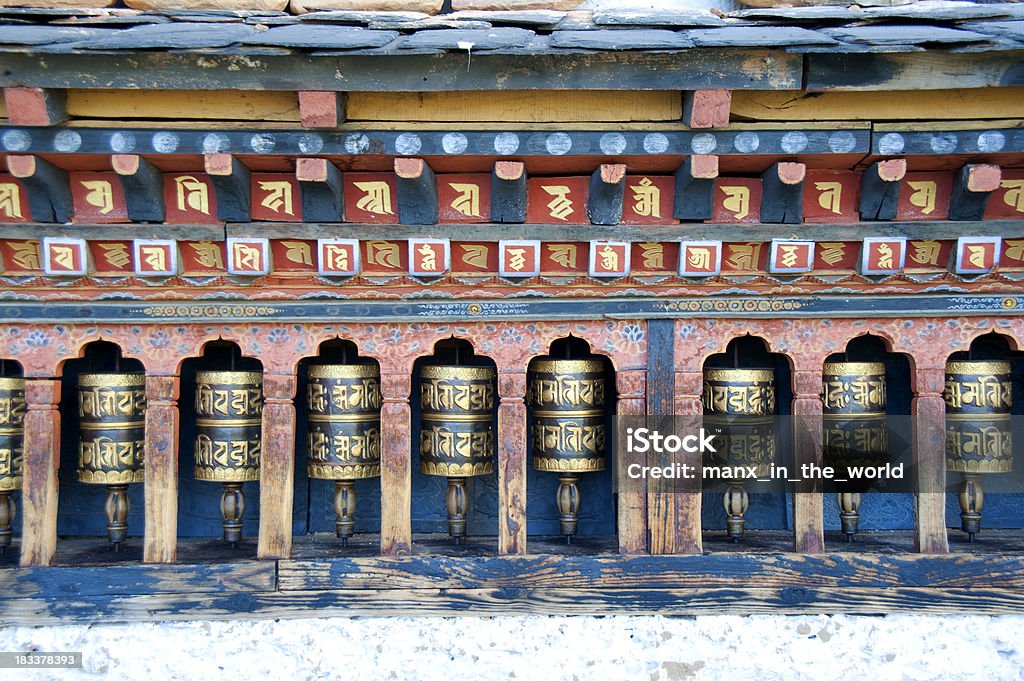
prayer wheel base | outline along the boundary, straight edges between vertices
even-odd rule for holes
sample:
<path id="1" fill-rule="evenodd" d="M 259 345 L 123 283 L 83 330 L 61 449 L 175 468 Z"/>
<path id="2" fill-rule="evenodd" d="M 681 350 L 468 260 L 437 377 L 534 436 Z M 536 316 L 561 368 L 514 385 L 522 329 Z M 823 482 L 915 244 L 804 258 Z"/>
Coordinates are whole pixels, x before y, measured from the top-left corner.
<path id="1" fill-rule="evenodd" d="M 862 495 L 859 493 L 837 493 L 837 501 L 839 506 L 842 531 L 846 536 L 847 543 L 851 543 L 854 535 L 858 532 L 859 526 L 859 511 L 862 501 Z"/>
<path id="2" fill-rule="evenodd" d="M 220 507 L 223 519 L 223 540 L 233 548 L 241 541 L 245 505 L 244 494 L 242 490 L 242 483 L 223 483 L 223 490 Z"/>
<path id="3" fill-rule="evenodd" d="M 118 550 L 119 546 L 127 537 L 127 516 L 130 509 L 130 504 L 127 494 L 127 484 L 107 485 L 108 494 L 105 505 L 105 510 L 107 521 L 108 540 L 112 544 L 114 551 Z"/>
<path id="4" fill-rule="evenodd" d="M 446 504 L 448 515 L 448 521 L 449 533 L 456 544 L 461 544 L 466 533 L 467 515 L 466 479 L 461 477 L 448 477 L 448 487 L 446 495 Z"/>
<path id="5" fill-rule="evenodd" d="M 342 542 L 342 546 L 347 546 L 349 539 L 353 536 L 355 524 L 356 495 L 353 481 L 347 480 L 340 480 L 335 482 L 334 508 L 336 513 L 336 535 Z"/>
<path id="6" fill-rule="evenodd" d="M 724 507 L 726 512 L 727 532 L 733 543 L 739 543 L 743 536 L 745 524 L 745 514 L 749 506 L 749 496 L 742 483 L 730 483 L 724 495 Z"/>
<path id="7" fill-rule="evenodd" d="M 15 517 L 16 509 L 15 503 L 9 492 L 0 492 L 0 556 L 6 549 L 6 547 L 11 545 L 13 537 L 13 521 Z"/>
<path id="8" fill-rule="evenodd" d="M 578 476 L 564 474 L 559 476 L 559 485 L 557 493 L 557 504 L 560 516 L 561 533 L 566 536 L 567 543 L 571 543 L 571 537 L 576 534 L 578 523 L 578 513 L 580 506 L 580 496 L 577 484 Z"/>
<path id="9" fill-rule="evenodd" d="M 959 499 L 961 510 L 961 528 L 963 532 L 967 533 L 969 542 L 973 543 L 976 534 L 980 532 L 984 499 L 984 492 L 978 474 L 964 474 L 959 491 Z"/>

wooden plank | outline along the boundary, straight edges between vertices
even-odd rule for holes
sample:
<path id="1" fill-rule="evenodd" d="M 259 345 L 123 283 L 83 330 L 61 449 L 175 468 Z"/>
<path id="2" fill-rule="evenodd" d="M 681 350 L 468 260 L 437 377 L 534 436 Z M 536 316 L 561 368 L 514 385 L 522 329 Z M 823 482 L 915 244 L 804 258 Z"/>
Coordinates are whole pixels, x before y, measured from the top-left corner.
<path id="1" fill-rule="evenodd" d="M 698 90 L 684 93 L 682 121 L 691 128 L 710 128 L 723 127 L 729 125 L 732 96 L 731 90 Z"/>
<path id="2" fill-rule="evenodd" d="M 735 120 L 752 121 L 880 121 L 1024 118 L 1024 87 L 1001 87 L 999 88 L 942 90 L 827 92 L 736 90 L 732 98 L 732 113 Z"/>
<path id="3" fill-rule="evenodd" d="M 702 493 L 700 480 L 695 480 L 691 489 L 677 491 L 676 496 L 675 553 L 699 555 L 703 553 Z M 695 370 L 676 371 L 674 375 L 674 414 L 678 416 L 686 416 L 702 419 L 703 413 L 701 398 L 703 387 L 703 372 L 695 367 L 688 367 Z M 685 462 L 698 469 L 702 464 L 702 455 L 698 452 L 687 454 Z"/>
<path id="4" fill-rule="evenodd" d="M 56 550 L 58 497 L 57 473 L 60 461 L 60 413 L 61 381 L 51 379 L 34 379 L 25 381 L 25 397 L 27 408 L 24 424 L 24 445 L 23 482 L 21 498 L 22 528 L 20 566 L 44 566 L 49 564 Z"/>
<path id="5" fill-rule="evenodd" d="M 60 224 L 37 223 L 3 224 L 3 237 L 9 239 L 40 239 L 47 236 L 56 237 L 83 238 L 94 240 L 123 240 L 130 229 L 131 238 L 148 239 L 174 239 L 192 241 L 223 241 L 225 237 L 224 225 L 216 224 L 187 225 L 149 224 Z"/>
<path id="6" fill-rule="evenodd" d="M 387 556 L 408 554 L 412 547 L 411 514 L 411 410 L 409 402 L 411 380 L 408 372 L 387 374 L 382 366 L 381 390 L 384 403 L 381 410 L 381 554 Z"/>
<path id="7" fill-rule="evenodd" d="M 494 589 L 333 590 L 300 592 L 207 593 L 185 596 L 173 595 L 99 596 L 68 598 L 56 594 L 0 601 L 0 615 L 7 624 L 31 626 L 95 621 L 101 612 L 105 623 L 164 620 L 220 620 L 266 618 L 283 619 L 308 617 L 312 611 L 319 616 L 413 616 L 602 615 L 620 614 L 686 616 L 710 614 L 879 614 L 901 612 L 940 614 L 960 614 L 966 611 L 980 615 L 1017 614 L 1024 606 L 1024 594 L 1018 589 L 928 589 L 903 587 L 886 589 L 820 589 L 798 586 L 779 588 L 745 588 L 733 586 L 720 588 L 670 589 L 532 589 L 513 587 Z"/>
<path id="8" fill-rule="evenodd" d="M 687 157 L 684 162 L 675 172 L 675 188 L 673 217 L 682 220 L 700 221 L 712 219 L 713 207 L 715 179 L 719 174 L 718 157 L 714 155 L 693 155 Z"/>
<path id="9" fill-rule="evenodd" d="M 915 366 L 912 371 L 912 386 L 915 395 L 911 404 L 911 412 L 914 418 L 913 447 L 913 462 L 916 475 L 915 514 L 915 548 L 923 554 L 943 554 L 949 551 L 945 514 L 945 484 L 946 480 L 945 461 L 945 402 L 942 396 L 945 382 L 945 367 Z"/>
<path id="10" fill-rule="evenodd" d="M 762 184 L 761 221 L 767 223 L 798 224 L 802 222 L 803 190 L 804 180 L 806 176 L 806 165 L 802 163 L 780 162 L 774 164 L 761 175 Z"/>
<path id="11" fill-rule="evenodd" d="M 296 163 L 296 177 L 301 187 L 303 220 L 314 222 L 334 222 L 342 219 L 342 181 L 341 174 L 337 167 L 326 158 L 297 158 Z"/>
<path id="12" fill-rule="evenodd" d="M 501 223 L 524 223 L 526 219 L 527 205 L 527 176 L 524 164 L 520 162 L 510 161 L 499 161 L 495 163 L 492 175 L 491 194 L 491 217 L 494 222 Z"/>
<path id="13" fill-rule="evenodd" d="M 67 107 L 69 115 L 77 118 L 125 120 L 142 119 L 170 120 L 279 121 L 300 122 L 300 112 L 295 92 L 219 90 L 207 91 L 159 90 L 154 89 L 102 90 L 70 89 L 67 95 Z"/>
<path id="14" fill-rule="evenodd" d="M 178 376 L 146 376 L 145 502 L 144 561 L 160 563 L 172 562 L 176 559 L 178 494 L 179 414 L 177 404 L 180 388 Z"/>
<path id="15" fill-rule="evenodd" d="M 243 561 L 197 564 L 146 565 L 117 564 L 83 567 L 17 568 L 0 570 L 0 590 L 6 598 L 15 598 L 57 594 L 69 597 L 92 596 L 121 596 L 137 594 L 175 593 L 180 594 L 227 591 L 267 591 L 276 589 L 276 562 Z"/>
<path id="16" fill-rule="evenodd" d="M 300 91 L 298 95 L 301 123 L 304 128 L 323 129 L 335 128 L 345 121 L 345 93 L 325 91 Z"/>
<path id="17" fill-rule="evenodd" d="M 207 90 L 294 90 L 297 81 L 307 90 L 424 92 L 498 90 L 623 90 L 627 91 L 717 89 L 795 89 L 802 84 L 803 56 L 772 50 L 747 49 L 692 49 L 681 59 L 678 54 L 653 52 L 634 54 L 626 61 L 617 53 L 567 54 L 476 54 L 468 71 L 464 52 L 416 55 L 256 55 L 243 58 L 229 54 L 199 54 L 137 51 L 130 54 L 48 54 L 44 63 L 34 54 L 9 53 L 5 57 L 5 68 L 0 74 L 0 86 L 26 86 L 52 88 L 124 89 Z M 985 72 L 1005 71 L 1013 52 L 962 56 L 981 57 L 976 63 L 992 60 Z M 972 87 L 990 86 L 992 78 L 971 77 Z M 942 80 L 942 87 L 962 86 Z"/>
<path id="18" fill-rule="evenodd" d="M 998 87 L 1018 87 L 1024 85 L 1024 72 L 1019 67 L 1024 51 L 1012 51 L 973 53 L 955 53 L 932 51 L 925 53 L 823 53 L 806 55 L 806 75 L 803 88 L 810 92 L 846 90 L 938 90 Z"/>
<path id="19" fill-rule="evenodd" d="M 499 555 L 525 554 L 527 543 L 527 417 L 525 401 L 526 385 L 526 374 L 517 372 L 511 373 L 499 373 L 498 391 L 501 399 L 498 411 L 498 439 L 500 443 L 498 455 L 498 551 Z"/>
<path id="20" fill-rule="evenodd" d="M 422 158 L 395 158 L 394 165 L 397 188 L 397 215 L 400 223 L 410 225 L 429 225 L 437 223 L 439 214 L 437 184 L 435 174 Z"/>
<path id="21" fill-rule="evenodd" d="M 347 104 L 348 119 L 354 121 L 421 121 L 425 122 L 448 121 L 456 122 L 485 121 L 518 122 L 587 122 L 678 121 L 681 116 L 681 100 L 677 91 L 638 91 L 624 97 L 614 91 L 572 92 L 554 91 L 522 91 L 518 92 L 493 92 L 485 96 L 472 92 L 428 92 L 415 94 L 406 92 L 350 92 Z"/>
<path id="22" fill-rule="evenodd" d="M 163 222 L 165 216 L 164 205 L 163 178 L 162 173 L 141 156 L 133 154 L 116 154 L 111 157 L 111 164 L 118 177 L 123 189 L 129 217 L 134 221 L 147 222 Z"/>
<path id="23" fill-rule="evenodd" d="M 674 355 L 674 320 L 651 320 L 647 322 L 648 354 L 647 358 L 646 407 L 648 416 L 665 416 L 675 414 L 674 385 L 675 370 Z M 671 554 L 676 552 L 676 492 L 669 483 L 665 490 L 657 487 L 663 480 L 649 481 L 647 501 L 648 511 L 649 545 L 652 554 Z M 648 419 L 655 425 L 659 419 Z"/>
<path id="24" fill-rule="evenodd" d="M 617 518 L 617 529 L 619 549 L 621 554 L 632 555 L 648 552 L 647 503 L 645 484 L 641 479 L 635 482 L 636 490 L 618 491 Z M 632 371 L 619 369 L 616 373 L 616 386 L 618 393 L 616 412 L 617 416 L 640 416 L 646 414 L 646 371 Z M 620 466 L 627 467 L 633 462 L 644 464 L 644 456 L 638 453 L 618 452 L 621 457 Z"/>
<path id="25" fill-rule="evenodd" d="M 606 225 L 616 225 L 621 221 L 624 199 L 626 166 L 622 164 L 601 164 L 590 177 L 589 190 L 587 200 L 587 214 L 591 224 Z"/>
<path id="26" fill-rule="evenodd" d="M 248 169 L 234 156 L 230 154 L 216 153 L 204 155 L 204 167 L 213 185 L 216 195 L 217 219 L 227 222 L 249 222 L 251 207 L 251 175 Z"/>
<path id="27" fill-rule="evenodd" d="M 262 421 L 262 450 L 260 464 L 260 501 L 258 557 L 262 559 L 286 558 L 290 555 L 292 539 L 292 511 L 293 507 L 296 430 L 296 415 L 294 402 L 297 386 L 297 377 L 293 374 L 283 375 L 264 371 L 263 381 L 264 403 Z"/>
<path id="28" fill-rule="evenodd" d="M 792 405 L 793 425 L 793 465 L 797 468 L 805 464 L 822 465 L 822 449 L 821 445 L 823 404 L 821 399 L 822 375 L 820 365 L 816 370 L 796 369 L 793 373 L 793 400 Z M 821 553 L 824 549 L 824 520 L 823 497 L 820 491 L 820 479 L 816 484 L 807 487 L 805 491 L 796 491 L 793 496 L 794 550 L 803 553 Z"/>
<path id="29" fill-rule="evenodd" d="M 9 122 L 13 125 L 36 126 L 49 126 L 65 121 L 67 117 L 65 92 L 61 90 L 49 90 L 31 87 L 9 87 L 4 89 L 4 100 Z"/>

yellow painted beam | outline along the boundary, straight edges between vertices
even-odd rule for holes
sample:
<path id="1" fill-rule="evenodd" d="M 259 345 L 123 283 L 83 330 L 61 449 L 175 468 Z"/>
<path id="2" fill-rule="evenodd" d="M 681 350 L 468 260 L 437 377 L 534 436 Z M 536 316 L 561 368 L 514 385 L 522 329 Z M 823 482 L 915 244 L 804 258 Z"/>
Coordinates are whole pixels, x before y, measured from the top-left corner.
<path id="1" fill-rule="evenodd" d="M 299 121 L 298 99 L 296 92 L 256 91 L 192 91 L 138 90 L 69 90 L 67 96 L 67 109 L 70 116 L 78 118 L 131 120 L 136 119 L 267 121 Z"/>

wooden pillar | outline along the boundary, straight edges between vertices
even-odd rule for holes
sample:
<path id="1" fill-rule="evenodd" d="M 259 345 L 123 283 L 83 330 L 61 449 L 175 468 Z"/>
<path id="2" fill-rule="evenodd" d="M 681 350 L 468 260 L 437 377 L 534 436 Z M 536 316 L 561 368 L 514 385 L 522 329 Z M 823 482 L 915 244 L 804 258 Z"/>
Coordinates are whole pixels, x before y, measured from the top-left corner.
<path id="1" fill-rule="evenodd" d="M 912 383 L 915 393 L 911 406 L 913 429 L 913 462 L 916 473 L 915 516 L 915 551 L 928 554 L 943 554 L 949 551 L 945 515 L 945 403 L 942 395 L 945 381 L 945 366 L 923 366 L 919 364 L 914 367 Z"/>
<path id="2" fill-rule="evenodd" d="M 411 389 L 411 377 L 404 367 L 401 373 L 386 373 L 382 366 L 381 388 L 383 401 L 381 418 L 381 555 L 392 556 L 410 554 L 412 547 L 411 516 L 411 410 L 409 400 Z"/>
<path id="3" fill-rule="evenodd" d="M 810 361 L 796 366 L 793 375 L 792 429 L 794 458 L 793 465 L 799 473 L 801 465 L 812 463 L 820 467 L 823 463 L 821 442 L 823 405 L 821 400 L 822 384 L 822 363 L 815 358 L 813 367 Z M 821 491 L 794 492 L 793 514 L 794 520 L 794 551 L 802 553 L 821 553 L 824 549 L 824 522 L 823 499 Z"/>
<path id="4" fill-rule="evenodd" d="M 297 387 L 297 380 L 294 374 L 276 374 L 265 371 L 263 379 L 264 403 L 262 421 L 262 450 L 260 470 L 260 505 L 258 559 L 280 559 L 289 557 L 292 543 L 292 516 L 294 489 L 296 418 L 294 399 Z"/>
<path id="5" fill-rule="evenodd" d="M 58 410 L 61 394 L 61 382 L 57 378 L 27 379 L 25 385 L 26 412 L 25 421 L 22 502 L 22 539 L 20 565 L 25 566 L 48 566 L 56 550 L 58 497 L 57 473 L 60 459 L 60 415 Z"/>
<path id="6" fill-rule="evenodd" d="M 522 366 L 516 366 L 509 373 L 499 369 L 498 388 L 500 402 L 498 412 L 498 492 L 499 496 L 498 555 L 522 555 L 526 554 L 527 532 L 526 506 L 527 502 L 527 432 L 525 395 L 526 389 L 526 375 Z"/>
<path id="7" fill-rule="evenodd" d="M 619 551 L 623 554 L 640 554 L 648 552 L 646 488 L 636 491 L 618 492 L 618 531 Z M 617 416 L 637 416 L 646 414 L 646 370 L 618 370 L 616 374 L 617 402 Z M 632 462 L 643 464 L 645 459 L 643 454 L 629 454 L 620 450 L 619 455 L 622 459 L 619 463 L 620 470 L 624 470 Z M 643 483 L 637 481 L 638 488 Z"/>
<path id="8" fill-rule="evenodd" d="M 669 319 L 656 319 L 647 322 L 648 356 L 646 379 L 646 410 L 649 417 L 647 427 L 662 429 L 658 416 L 671 416 L 674 412 L 674 321 Z M 676 552 L 676 499 L 675 480 L 657 479 L 648 483 L 647 497 L 650 550 L 652 554 L 670 554 Z"/>
<path id="9" fill-rule="evenodd" d="M 701 480 L 698 476 L 693 483 L 692 491 L 675 493 L 675 554 L 702 554 L 702 488 Z M 699 367 L 680 367 L 685 370 L 674 373 L 675 392 L 674 401 L 674 414 L 678 416 L 692 416 L 696 422 L 703 414 L 701 395 L 703 388 L 703 373 Z M 702 466 L 701 453 L 681 454 L 687 458 L 682 462 L 693 466 L 699 476 Z"/>
<path id="10" fill-rule="evenodd" d="M 180 390 L 180 379 L 176 376 L 150 376 L 146 376 L 145 456 L 145 517 L 144 562 L 175 562 L 176 556 L 178 494 L 179 428 L 179 412 L 177 402 Z"/>

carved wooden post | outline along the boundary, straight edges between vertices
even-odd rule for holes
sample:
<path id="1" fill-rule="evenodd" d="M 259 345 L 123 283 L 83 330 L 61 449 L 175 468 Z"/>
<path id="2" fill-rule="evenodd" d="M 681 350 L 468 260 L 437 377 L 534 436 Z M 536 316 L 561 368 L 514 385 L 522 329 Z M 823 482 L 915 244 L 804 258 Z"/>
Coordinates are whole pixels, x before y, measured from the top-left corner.
<path id="1" fill-rule="evenodd" d="M 702 500 L 701 481 L 698 476 L 692 483 L 693 490 L 684 492 L 678 491 L 675 495 L 675 553 L 684 554 L 702 554 Z M 697 371 L 682 371 L 675 373 L 675 400 L 674 415 L 694 417 L 695 422 L 703 415 L 701 396 L 703 388 L 703 374 L 697 366 Z M 687 458 L 680 463 L 691 464 L 699 477 L 702 465 L 701 453 L 688 453 L 679 453 Z"/>
<path id="2" fill-rule="evenodd" d="M 526 386 L 526 376 L 523 366 L 516 366 L 509 373 L 505 373 L 503 368 L 499 370 L 498 387 L 500 402 L 498 412 L 498 490 L 499 496 L 498 555 L 526 554 L 527 530 L 526 505 L 527 501 L 527 431 L 525 398 Z"/>
<path id="3" fill-rule="evenodd" d="M 396 370 L 382 367 L 381 387 L 383 402 L 381 416 L 381 553 L 387 556 L 404 555 L 411 552 L 412 544 L 411 519 L 411 410 L 409 400 L 411 389 L 411 377 L 406 367 L 400 367 L 401 373 L 392 373 Z"/>
<path id="4" fill-rule="evenodd" d="M 915 395 L 911 404 L 913 427 L 913 462 L 916 473 L 915 514 L 915 549 L 921 553 L 934 554 L 949 553 L 945 516 L 945 404 L 942 394 L 945 382 L 945 369 L 944 362 L 936 366 L 926 360 L 915 356 L 916 364 L 913 371 L 912 381 Z"/>
<path id="5" fill-rule="evenodd" d="M 618 530 L 619 552 L 625 554 L 637 554 L 646 553 L 648 549 L 646 485 L 640 481 L 636 481 L 638 491 L 619 492 L 618 513 Z M 620 416 L 637 416 L 646 414 L 646 370 L 616 370 L 616 386 L 618 395 L 616 413 Z M 619 470 L 625 470 L 631 462 L 644 463 L 644 454 L 629 454 L 623 451 L 617 453 L 622 459 L 619 463 Z"/>
<path id="6" fill-rule="evenodd" d="M 262 450 L 260 470 L 260 507 L 258 557 L 262 559 L 289 558 L 292 540 L 292 517 L 294 486 L 296 412 L 294 406 L 294 399 L 297 387 L 297 380 L 294 374 L 272 374 L 265 370 L 263 379 L 264 405 L 262 419 Z"/>
<path id="7" fill-rule="evenodd" d="M 151 376 L 146 376 L 145 477 L 145 517 L 144 562 L 173 562 L 176 558 L 178 495 L 179 418 L 178 402 L 181 380 L 176 376 Z"/>
<path id="8" fill-rule="evenodd" d="M 793 374 L 793 388 L 794 392 L 792 405 L 794 466 L 796 475 L 803 464 L 812 463 L 819 467 L 823 465 L 821 441 L 823 404 L 821 399 L 822 383 L 822 363 L 816 357 L 798 363 Z M 794 494 L 794 550 L 803 553 L 821 553 L 824 548 L 824 522 L 823 499 L 820 490 L 813 492 L 798 492 Z"/>
<path id="9" fill-rule="evenodd" d="M 58 499 L 58 485 L 57 474 L 60 458 L 60 415 L 58 410 L 61 394 L 61 382 L 56 379 L 45 378 L 25 380 L 26 415 L 25 419 L 22 502 L 22 540 L 20 565 L 25 566 L 45 566 L 51 562 L 56 548 L 56 534 Z"/>

